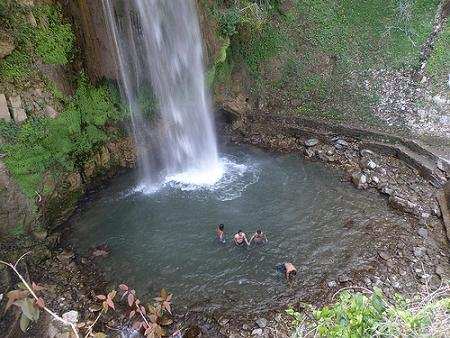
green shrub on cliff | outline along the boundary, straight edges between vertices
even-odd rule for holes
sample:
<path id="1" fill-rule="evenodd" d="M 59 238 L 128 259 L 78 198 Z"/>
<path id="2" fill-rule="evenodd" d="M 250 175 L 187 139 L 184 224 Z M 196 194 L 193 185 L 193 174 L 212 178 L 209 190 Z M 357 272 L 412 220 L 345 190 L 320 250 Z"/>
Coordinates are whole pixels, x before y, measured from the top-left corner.
<path id="1" fill-rule="evenodd" d="M 29 56 L 25 53 L 20 51 L 13 51 L 11 55 L 7 56 L 5 59 L 0 62 L 0 77 L 9 81 L 20 81 L 24 79 L 29 76 L 32 72 L 30 65 L 30 60 Z"/>
<path id="2" fill-rule="evenodd" d="M 35 33 L 35 46 L 37 54 L 41 57 L 45 64 L 66 64 L 70 62 L 72 58 L 72 51 L 75 38 L 70 25 L 62 22 L 62 12 L 60 7 L 48 5 L 37 6 L 34 12 L 39 22 L 39 25 Z"/>
<path id="3" fill-rule="evenodd" d="M 0 148 L 7 155 L 4 160 L 8 168 L 26 194 L 31 197 L 43 189 L 42 184 L 45 175 L 59 175 L 64 172 L 69 172 L 79 168 L 90 155 L 110 138 L 105 129 L 106 123 L 123 119 L 123 113 L 118 107 L 118 103 L 106 85 L 95 87 L 91 86 L 85 76 L 81 76 L 76 93 L 66 106 L 62 113 L 55 119 L 44 117 L 30 119 L 22 125 L 20 129 L 8 143 Z"/>

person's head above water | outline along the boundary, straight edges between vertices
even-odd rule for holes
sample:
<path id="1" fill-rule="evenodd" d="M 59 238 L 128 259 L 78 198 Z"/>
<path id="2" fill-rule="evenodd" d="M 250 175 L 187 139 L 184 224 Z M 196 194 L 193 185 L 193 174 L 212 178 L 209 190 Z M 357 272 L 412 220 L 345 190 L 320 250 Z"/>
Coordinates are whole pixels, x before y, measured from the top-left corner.
<path id="1" fill-rule="evenodd" d="M 223 231 L 224 229 L 224 224 L 219 224 L 218 228 Z"/>
<path id="2" fill-rule="evenodd" d="M 240 228 L 237 233 L 238 234 L 242 233 L 243 232 Z"/>
<path id="3" fill-rule="evenodd" d="M 262 233 L 261 229 L 259 229 L 255 232 L 260 235 Z"/>

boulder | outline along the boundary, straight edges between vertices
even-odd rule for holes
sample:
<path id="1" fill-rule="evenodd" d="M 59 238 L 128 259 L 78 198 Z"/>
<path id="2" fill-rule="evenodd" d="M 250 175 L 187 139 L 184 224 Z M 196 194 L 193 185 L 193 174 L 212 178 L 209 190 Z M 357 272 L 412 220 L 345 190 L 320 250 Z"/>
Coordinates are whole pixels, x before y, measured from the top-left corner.
<path id="1" fill-rule="evenodd" d="M 46 337 L 53 338 L 75 338 L 76 336 L 71 326 L 67 325 L 56 319 L 52 318 L 48 326 L 47 333 Z M 78 323 L 79 315 L 77 311 L 70 311 L 63 314 L 62 318 L 68 322 L 74 324 Z"/>
<path id="2" fill-rule="evenodd" d="M 367 180 L 367 176 L 364 174 L 360 172 L 356 172 L 352 174 L 351 178 L 354 185 L 359 189 L 366 189 L 368 186 Z"/>
<path id="3" fill-rule="evenodd" d="M 0 119 L 4 120 L 8 122 L 11 121 L 11 117 L 9 111 L 5 95 L 4 94 L 0 94 Z"/>
<path id="4" fill-rule="evenodd" d="M 305 146 L 310 147 L 312 147 L 318 144 L 319 142 L 319 140 L 315 138 L 310 138 L 312 139 L 309 139 L 304 142 Z"/>
<path id="5" fill-rule="evenodd" d="M 252 336 L 262 336 L 263 332 L 263 329 L 259 328 L 255 329 L 252 332 Z"/>
<path id="6" fill-rule="evenodd" d="M 373 170 L 376 168 L 377 168 L 377 164 L 374 161 L 367 157 L 363 157 L 360 162 L 360 166 L 362 169 L 366 169 Z"/>
<path id="7" fill-rule="evenodd" d="M 263 329 L 267 326 L 267 319 L 266 319 L 262 317 L 262 318 L 257 319 L 256 322 L 257 326 Z"/>
<path id="8" fill-rule="evenodd" d="M 368 149 L 363 149 L 360 151 L 360 155 L 363 157 L 370 157 L 375 155 L 376 154 L 372 151 Z"/>
<path id="9" fill-rule="evenodd" d="M 20 123 L 26 120 L 27 116 L 24 109 L 22 107 L 22 103 L 21 99 L 19 95 L 15 96 L 10 96 L 9 99 L 10 104 L 11 108 L 11 113 L 13 118 L 16 123 Z"/>
<path id="10" fill-rule="evenodd" d="M 49 106 L 47 106 L 44 111 L 45 115 L 49 117 L 54 119 L 55 118 L 59 115 L 59 111 L 58 113 L 53 107 Z"/>
<path id="11" fill-rule="evenodd" d="M 417 207 L 417 205 L 406 199 L 398 196 L 396 195 L 391 195 L 388 200 L 388 204 L 395 209 L 405 212 L 414 214 Z"/>

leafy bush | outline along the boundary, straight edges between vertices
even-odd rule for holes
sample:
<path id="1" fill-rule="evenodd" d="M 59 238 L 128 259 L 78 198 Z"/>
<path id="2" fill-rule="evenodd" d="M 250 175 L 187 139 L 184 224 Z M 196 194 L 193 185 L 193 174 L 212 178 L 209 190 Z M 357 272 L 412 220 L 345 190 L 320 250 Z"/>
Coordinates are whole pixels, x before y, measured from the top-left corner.
<path id="1" fill-rule="evenodd" d="M 48 5 L 43 5 L 36 8 L 35 13 L 40 22 L 39 28 L 36 30 L 35 37 L 35 46 L 37 54 L 41 57 L 45 64 L 66 64 L 70 62 L 72 58 L 72 50 L 75 38 L 70 24 L 64 24 L 62 21 L 62 12 L 60 7 Z"/>
<path id="2" fill-rule="evenodd" d="M 81 76 L 76 93 L 59 116 L 55 119 L 44 117 L 30 119 L 22 125 L 9 144 L 3 145 L 0 149 L 6 153 L 5 163 L 25 193 L 30 197 L 34 196 L 35 192 L 44 189 L 41 185 L 45 174 L 57 174 L 62 172 L 71 171 L 82 165 L 92 152 L 109 139 L 104 127 L 108 121 L 116 121 L 123 118 L 123 113 L 118 107 L 118 102 L 114 100 L 108 87 L 104 85 L 96 88 L 90 85 L 85 76 Z"/>
<path id="3" fill-rule="evenodd" d="M 230 8 L 225 11 L 220 17 L 219 24 L 219 30 L 221 35 L 225 37 L 230 37 L 237 33 L 237 26 L 240 22 L 241 21 L 241 17 L 240 10 L 237 8 Z"/>
<path id="4" fill-rule="evenodd" d="M 13 122 L 7 122 L 3 120 L 0 120 L 0 139 L 3 139 L 4 141 L 9 143 L 14 141 L 17 137 L 19 131 L 19 127 Z"/>
<path id="5" fill-rule="evenodd" d="M 0 77 L 1 77 L 9 81 L 20 81 L 22 80 L 31 74 L 30 58 L 26 53 L 19 51 L 15 50 L 0 63 Z"/>
<path id="6" fill-rule="evenodd" d="M 423 294 L 418 296 L 413 300 L 408 300 L 398 295 L 392 303 L 388 302 L 380 290 L 376 289 L 369 295 L 358 293 L 350 293 L 345 291 L 340 294 L 338 301 L 331 305 L 313 311 L 314 322 L 309 321 L 306 316 L 290 308 L 285 312 L 293 318 L 293 323 L 296 328 L 295 337 L 307 337 L 311 336 L 328 337 L 345 337 L 349 338 L 370 337 L 442 337 L 449 333 L 450 311 L 450 284 L 445 284 L 435 291 L 428 290 Z"/>

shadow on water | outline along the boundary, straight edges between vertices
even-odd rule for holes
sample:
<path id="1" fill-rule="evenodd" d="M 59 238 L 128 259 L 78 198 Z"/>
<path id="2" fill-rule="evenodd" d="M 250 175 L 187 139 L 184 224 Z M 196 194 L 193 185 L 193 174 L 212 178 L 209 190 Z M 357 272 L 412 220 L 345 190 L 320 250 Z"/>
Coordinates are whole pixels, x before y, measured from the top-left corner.
<path id="1" fill-rule="evenodd" d="M 71 241 L 75 247 L 85 253 L 93 246 L 106 242 L 112 251 L 102 262 L 108 277 L 117 282 L 125 282 L 143 293 L 153 295 L 163 287 L 174 293 L 176 308 L 188 308 L 209 312 L 220 309 L 221 313 L 254 313 L 281 305 L 303 289 L 327 278 L 334 279 L 341 273 L 366 266 L 372 257 L 368 253 L 376 241 L 367 240 L 367 226 L 386 222 L 387 207 L 382 198 L 375 193 L 358 191 L 351 186 L 340 183 L 340 173 L 317 163 L 306 162 L 294 155 L 271 154 L 252 148 L 228 148 L 223 160 L 227 173 L 221 181 L 207 188 L 195 189 L 191 186 L 170 182 L 154 194 L 145 194 L 138 190 L 131 174 L 118 178 L 78 215 L 74 219 Z M 243 229 L 249 237 L 259 227 L 266 231 L 269 240 L 267 244 L 248 248 L 236 247 L 232 244 L 232 235 L 239 229 Z M 293 262 L 298 268 L 297 282 L 290 286 L 276 273 L 275 264 L 287 261 Z M 217 223 L 225 223 L 227 243 L 221 246 L 214 239 Z M 392 214 L 388 220 L 394 226 L 406 222 Z"/>

